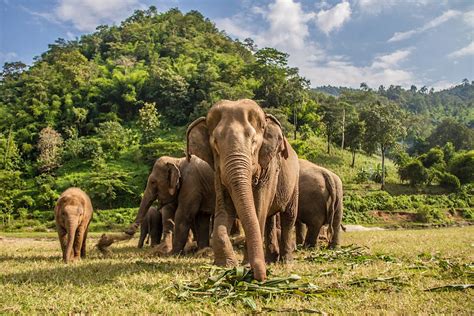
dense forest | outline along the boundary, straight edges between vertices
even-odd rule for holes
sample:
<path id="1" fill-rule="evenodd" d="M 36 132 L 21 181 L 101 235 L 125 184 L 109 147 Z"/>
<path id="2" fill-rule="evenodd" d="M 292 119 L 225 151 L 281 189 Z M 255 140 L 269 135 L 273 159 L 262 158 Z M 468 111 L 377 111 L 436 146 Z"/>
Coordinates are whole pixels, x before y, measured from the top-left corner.
<path id="1" fill-rule="evenodd" d="M 101 209 L 137 207 L 151 164 L 160 155 L 183 156 L 184 132 L 187 124 L 204 113 L 219 99 L 251 98 L 279 118 L 298 153 L 312 161 L 321 162 L 311 154 L 313 142 L 325 139 L 327 155 L 351 155 L 351 167 L 356 169 L 353 177 L 345 177 L 345 182 L 374 181 L 384 185 L 386 172 L 385 158 L 389 157 L 397 166 L 395 181 L 407 181 L 414 186 L 436 184 L 455 190 L 474 181 L 474 83 L 464 79 L 458 86 L 442 91 L 412 86 L 408 90 L 399 86 L 381 87 L 375 90 L 362 83 L 359 89 L 328 87 L 310 89 L 310 82 L 300 75 L 299 70 L 288 65 L 288 55 L 273 48 L 257 49 L 251 39 L 233 40 L 197 11 L 182 13 L 177 8 L 159 14 L 155 7 L 137 11 L 118 26 L 99 26 L 96 31 L 71 42 L 59 39 L 30 66 L 20 62 L 5 63 L 0 80 L 0 212 L 4 222 L 14 218 L 41 218 L 42 211 L 50 210 L 61 191 L 70 186 L 80 186 L 89 191 L 95 205 Z M 382 164 L 376 167 L 375 176 L 364 169 L 357 170 L 356 154 L 363 154 L 366 160 L 374 154 L 381 155 L 371 159 Z"/>

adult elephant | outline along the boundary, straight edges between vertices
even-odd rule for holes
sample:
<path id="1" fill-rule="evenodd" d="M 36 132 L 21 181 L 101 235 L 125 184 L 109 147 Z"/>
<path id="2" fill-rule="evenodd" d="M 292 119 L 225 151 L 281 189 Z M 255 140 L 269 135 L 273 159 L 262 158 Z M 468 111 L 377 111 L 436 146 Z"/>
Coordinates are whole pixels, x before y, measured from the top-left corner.
<path id="1" fill-rule="evenodd" d="M 171 253 L 178 254 L 182 252 L 188 239 L 188 233 L 194 224 L 198 248 L 204 248 L 209 246 L 209 233 L 210 219 L 214 211 L 215 204 L 214 183 L 213 171 L 207 163 L 196 156 L 179 158 L 164 156 L 157 159 L 149 176 L 144 194 L 140 204 L 139 211 L 134 222 L 125 233 L 131 235 L 135 233 L 140 224 L 143 224 L 147 211 L 155 200 L 159 200 L 162 206 L 160 210 L 163 223 L 163 240 L 159 246 L 163 254 Z"/>
<path id="2" fill-rule="evenodd" d="M 216 206 L 212 242 L 215 264 L 223 266 L 235 266 L 237 262 L 229 237 L 229 233 L 236 216 L 240 219 L 246 236 L 246 253 L 256 280 L 266 279 L 266 272 L 263 242 L 266 220 L 281 211 L 281 241 L 279 249 L 272 249 L 271 244 L 277 236 L 266 236 L 267 251 L 279 251 L 280 260 L 285 261 L 292 259 L 293 244 L 291 240 L 291 234 L 296 218 L 298 199 L 298 182 L 299 168 L 297 155 L 283 136 L 280 123 L 272 116 L 268 115 L 252 100 L 245 99 L 236 101 L 223 100 L 212 106 L 206 117 L 199 118 L 187 128 L 187 155 L 195 154 L 214 167 L 215 175 Z"/>
<path id="3" fill-rule="evenodd" d="M 343 192 L 342 183 L 340 179 L 336 174 L 325 168 L 321 167 L 306 160 L 300 159 L 299 162 L 300 167 L 299 188 L 299 206 L 296 227 L 297 244 L 303 244 L 307 247 L 312 247 L 317 246 L 318 237 L 322 226 L 328 223 L 329 247 L 334 248 L 339 245 L 339 235 L 343 212 Z M 307 230 L 304 228 L 306 224 Z"/>

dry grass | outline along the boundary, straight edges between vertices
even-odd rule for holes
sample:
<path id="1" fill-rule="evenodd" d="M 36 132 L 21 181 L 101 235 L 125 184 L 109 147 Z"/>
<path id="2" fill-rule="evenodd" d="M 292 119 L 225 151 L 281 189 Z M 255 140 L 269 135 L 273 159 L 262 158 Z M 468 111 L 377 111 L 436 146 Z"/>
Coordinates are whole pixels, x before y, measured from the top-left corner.
<path id="1" fill-rule="evenodd" d="M 184 300 L 178 300 L 171 289 L 174 285 L 196 280 L 205 281 L 209 272 L 201 267 L 210 263 L 210 259 L 200 258 L 159 258 L 151 256 L 148 249 L 136 250 L 137 238 L 113 246 L 111 255 L 105 259 L 93 246 L 101 234 L 93 234 L 89 241 L 89 258 L 67 266 L 61 262 L 59 243 L 55 234 L 44 233 L 14 234 L 0 233 L 0 314 L 35 313 L 92 313 L 96 314 L 165 313 L 177 314 L 188 313 L 250 313 L 251 309 L 240 301 L 224 301 L 220 303 L 203 298 Z M 474 256 L 474 227 L 431 230 L 377 231 L 344 233 L 343 245 L 353 244 L 367 248 L 363 251 L 371 260 L 357 260 L 349 255 L 338 257 L 334 260 L 315 260 L 304 259 L 316 255 L 306 251 L 299 251 L 293 264 L 270 266 L 274 276 L 300 275 L 303 282 L 311 282 L 325 291 L 321 294 L 310 297 L 288 296 L 256 299 L 257 310 L 290 312 L 305 311 L 319 311 L 329 313 L 438 313 L 474 314 L 474 289 L 432 292 L 425 289 L 451 284 L 474 284 L 473 272 Z"/>

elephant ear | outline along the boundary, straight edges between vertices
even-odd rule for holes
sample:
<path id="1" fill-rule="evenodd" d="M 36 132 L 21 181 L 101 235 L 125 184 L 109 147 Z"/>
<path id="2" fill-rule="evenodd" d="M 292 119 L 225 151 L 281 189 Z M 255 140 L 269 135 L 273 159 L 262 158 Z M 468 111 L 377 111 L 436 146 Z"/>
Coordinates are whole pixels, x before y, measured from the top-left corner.
<path id="1" fill-rule="evenodd" d="M 287 141 L 283 135 L 280 122 L 272 115 L 266 114 L 266 125 L 264 133 L 263 140 L 261 148 L 259 152 L 259 164 L 263 169 L 267 168 L 271 160 L 279 153 L 286 159 L 288 158 L 288 145 Z"/>
<path id="2" fill-rule="evenodd" d="M 214 169 L 213 155 L 212 150 L 210 146 L 209 139 L 209 133 L 205 117 L 201 117 L 190 124 L 187 130 L 187 151 L 186 155 L 189 162 L 191 158 L 191 155 L 195 155 L 205 161 Z"/>
<path id="3" fill-rule="evenodd" d="M 169 182 L 168 191 L 171 196 L 175 196 L 174 195 L 179 186 L 180 172 L 179 168 L 174 164 L 172 163 L 167 163 L 168 171 L 168 180 Z"/>

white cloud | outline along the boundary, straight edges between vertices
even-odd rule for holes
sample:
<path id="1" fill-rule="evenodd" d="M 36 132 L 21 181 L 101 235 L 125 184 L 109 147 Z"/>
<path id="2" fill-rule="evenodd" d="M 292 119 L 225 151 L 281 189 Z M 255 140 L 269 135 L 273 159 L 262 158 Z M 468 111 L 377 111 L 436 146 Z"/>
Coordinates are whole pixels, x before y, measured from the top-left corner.
<path id="1" fill-rule="evenodd" d="M 391 9 L 395 6 L 409 5 L 410 6 L 424 6 L 430 4 L 439 4 L 440 0 L 412 0 L 408 1 L 392 0 L 355 0 L 355 5 L 359 10 L 359 11 L 363 13 L 376 15 L 382 13 L 380 12 L 386 11 Z"/>
<path id="2" fill-rule="evenodd" d="M 247 30 L 238 23 L 238 19 L 232 18 L 224 18 L 220 19 L 216 19 L 215 22 L 216 26 L 220 29 L 224 29 L 227 33 L 232 35 L 242 40 L 249 37 L 251 37 L 254 35 L 249 31 Z"/>
<path id="3" fill-rule="evenodd" d="M 0 68 L 6 62 L 10 62 L 15 61 L 18 59 L 18 55 L 14 52 L 0 52 Z"/>
<path id="4" fill-rule="evenodd" d="M 470 11 L 469 11 L 463 14 L 463 19 L 465 23 L 472 27 L 474 27 L 474 10 Z"/>
<path id="5" fill-rule="evenodd" d="M 461 13 L 460 11 L 452 10 L 448 10 L 441 15 L 428 22 L 422 26 L 415 29 L 404 32 L 396 32 L 387 42 L 394 42 L 404 40 L 411 37 L 416 34 L 424 32 L 428 30 L 436 27 L 446 22 L 455 17 L 459 16 Z"/>
<path id="6" fill-rule="evenodd" d="M 411 53 L 411 49 L 406 49 L 404 50 L 398 50 L 390 54 L 376 57 L 372 64 L 372 68 L 389 68 L 394 66 L 398 66 L 398 64 L 407 58 Z"/>
<path id="7" fill-rule="evenodd" d="M 474 55 L 474 41 L 472 41 L 469 45 L 451 53 L 447 56 L 450 58 L 457 58 L 461 57 Z"/>
<path id="8" fill-rule="evenodd" d="M 304 47 L 304 43 L 305 39 L 309 34 L 307 23 L 310 19 L 314 17 L 314 13 L 305 13 L 302 8 L 300 3 L 297 3 L 292 0 L 276 0 L 275 2 L 269 5 L 266 18 L 269 23 L 270 27 L 264 36 L 270 45 L 275 46 L 288 46 L 292 49 L 296 49 Z"/>
<path id="9" fill-rule="evenodd" d="M 375 88 L 382 84 L 386 86 L 392 85 L 399 85 L 407 87 L 411 84 L 416 83 L 415 77 L 412 72 L 402 69 L 398 64 L 409 56 L 409 51 L 397 51 L 390 54 L 375 57 L 373 61 L 367 66 L 357 66 L 352 63 L 346 58 L 339 56 L 333 57 L 328 55 L 324 61 L 315 62 L 305 61 L 299 65 L 302 74 L 306 77 L 311 80 L 312 86 L 327 85 L 358 87 L 362 81 Z"/>
<path id="10" fill-rule="evenodd" d="M 345 23 L 350 19 L 352 11 L 349 2 L 344 1 L 327 10 L 322 10 L 317 13 L 316 18 L 316 24 L 324 33 L 329 34 L 332 30 L 337 30 L 342 27 L 344 23 Z"/>

